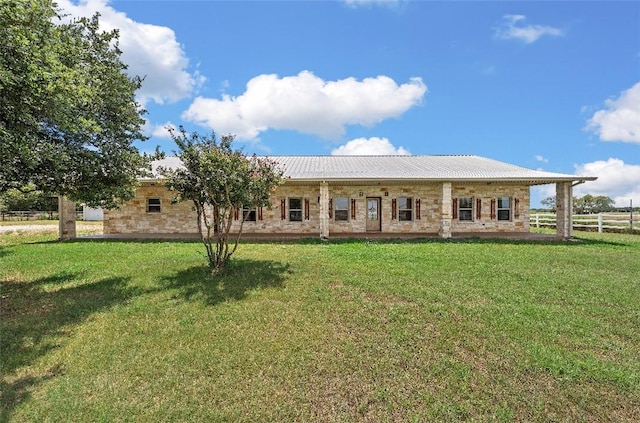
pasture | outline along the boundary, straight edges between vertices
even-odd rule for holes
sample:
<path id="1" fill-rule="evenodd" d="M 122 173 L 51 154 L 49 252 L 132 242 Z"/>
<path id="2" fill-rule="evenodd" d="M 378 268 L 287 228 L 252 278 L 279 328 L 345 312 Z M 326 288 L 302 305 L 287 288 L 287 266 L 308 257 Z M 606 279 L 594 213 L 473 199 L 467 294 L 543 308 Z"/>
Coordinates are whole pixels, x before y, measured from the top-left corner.
<path id="1" fill-rule="evenodd" d="M 199 242 L 146 242 L 102 240 L 56 241 L 54 232 L 0 233 L 1 422 L 240 421 L 524 421 L 639 421 L 640 413 L 640 237 L 621 234 L 576 233 L 576 241 L 560 242 L 502 240 L 344 241 L 249 242 L 241 244 L 227 274 L 209 277 Z"/>

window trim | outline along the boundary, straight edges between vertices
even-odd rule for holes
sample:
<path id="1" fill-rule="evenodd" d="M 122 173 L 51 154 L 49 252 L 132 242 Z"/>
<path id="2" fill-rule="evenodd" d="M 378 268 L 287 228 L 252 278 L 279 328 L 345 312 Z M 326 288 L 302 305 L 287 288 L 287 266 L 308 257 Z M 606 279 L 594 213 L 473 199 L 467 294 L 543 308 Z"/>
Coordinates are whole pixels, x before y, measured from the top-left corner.
<path id="1" fill-rule="evenodd" d="M 497 209 L 496 218 L 499 221 L 507 222 L 508 221 L 512 221 L 513 214 L 512 207 L 513 201 L 511 197 L 506 196 L 504 197 L 497 197 L 497 201 L 496 202 L 497 204 L 496 211 Z M 508 218 L 504 219 L 505 218 L 501 218 L 501 212 L 505 211 L 509 212 L 508 213 Z M 505 198 L 508 202 L 508 207 L 501 207 L 501 203 Z"/>
<path id="2" fill-rule="evenodd" d="M 288 208 L 288 214 L 287 212 L 288 221 L 293 222 L 302 222 L 304 217 L 303 218 L 304 199 L 301 197 L 290 197 L 287 202 Z M 291 202 L 292 200 L 296 200 L 300 202 L 300 208 L 291 208 Z M 299 220 L 298 218 L 294 219 L 292 217 L 292 212 L 298 212 L 299 214 Z"/>
<path id="3" fill-rule="evenodd" d="M 473 212 L 474 210 L 473 197 L 458 197 L 458 221 L 469 222 L 474 222 L 474 216 Z M 463 200 L 468 200 L 469 207 L 463 207 Z M 468 212 L 468 219 L 466 216 Z"/>
<path id="4" fill-rule="evenodd" d="M 243 222 L 257 222 L 258 218 L 258 213 L 256 208 L 245 207 L 243 206 L 241 210 L 241 214 Z M 245 215 L 246 211 L 249 211 L 249 216 L 245 220 Z M 251 215 L 253 215 L 253 219 L 250 219 Z"/>
<path id="5" fill-rule="evenodd" d="M 161 198 L 157 197 L 151 197 L 146 199 L 146 212 L 149 213 L 161 213 L 162 211 L 162 203 Z M 157 204 L 154 202 L 157 201 Z M 152 203 L 153 200 L 153 205 Z"/>
<path id="6" fill-rule="evenodd" d="M 413 209 L 414 204 L 413 197 L 398 197 L 398 221 L 406 221 L 404 222 L 413 221 L 414 216 Z M 407 214 L 407 212 L 409 217 L 407 218 L 403 215 Z M 403 199 L 405 207 L 403 209 Z M 406 207 L 407 205 L 408 203 L 408 207 Z"/>
<path id="7" fill-rule="evenodd" d="M 349 213 L 350 209 L 349 205 L 350 201 L 349 202 L 349 197 L 333 197 L 333 221 L 349 221 L 349 217 L 350 217 Z M 339 207 L 339 200 L 344 200 L 344 207 Z M 338 217 L 339 211 L 344 213 L 343 219 Z"/>

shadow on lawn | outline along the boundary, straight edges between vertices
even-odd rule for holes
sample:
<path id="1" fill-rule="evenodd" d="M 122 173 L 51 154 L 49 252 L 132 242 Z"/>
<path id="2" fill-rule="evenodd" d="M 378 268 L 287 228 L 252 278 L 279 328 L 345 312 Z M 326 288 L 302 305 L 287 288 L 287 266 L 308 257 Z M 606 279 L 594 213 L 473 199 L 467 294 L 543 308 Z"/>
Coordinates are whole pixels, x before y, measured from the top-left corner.
<path id="1" fill-rule="evenodd" d="M 137 293 L 127 288 L 128 278 L 107 278 L 94 282 L 82 283 L 82 274 L 62 272 L 33 281 L 10 280 L 3 283 L 0 299 L 0 325 L 2 336 L 0 351 L 2 358 L 2 377 L 0 381 L 0 422 L 8 421 L 11 413 L 18 405 L 28 399 L 32 390 L 45 381 L 65 373 L 64 365 L 60 364 L 38 371 L 24 368 L 34 364 L 40 357 L 61 346 L 73 330 L 73 326 L 87 319 L 91 314 L 128 300 Z M 63 286 L 71 283 L 79 283 L 70 287 Z M 21 376 L 17 373 L 29 373 Z"/>
<path id="2" fill-rule="evenodd" d="M 232 259 L 224 273 L 216 276 L 211 275 L 208 266 L 198 266 L 189 268 L 167 277 L 162 281 L 166 288 L 177 290 L 178 294 L 188 300 L 203 298 L 207 304 L 214 305 L 230 300 L 241 300 L 246 297 L 248 292 L 258 288 L 275 287 L 281 287 L 290 272 L 290 265 L 276 261 L 264 260 Z"/>
<path id="3" fill-rule="evenodd" d="M 8 245 L 2 245 L 2 241 L 0 239 L 0 258 L 1 258 L 9 254 L 10 252 L 10 246 Z"/>

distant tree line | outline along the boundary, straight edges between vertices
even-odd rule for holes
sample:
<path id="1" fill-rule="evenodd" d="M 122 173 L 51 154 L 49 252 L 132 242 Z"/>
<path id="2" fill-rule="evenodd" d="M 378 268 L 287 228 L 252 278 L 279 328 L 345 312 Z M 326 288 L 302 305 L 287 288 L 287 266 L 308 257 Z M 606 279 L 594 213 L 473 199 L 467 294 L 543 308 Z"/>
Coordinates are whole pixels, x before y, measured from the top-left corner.
<path id="1" fill-rule="evenodd" d="M 40 190 L 36 189 L 35 185 L 31 184 L 20 188 L 11 188 L 4 192 L 0 193 L 0 212 L 13 211 L 48 211 L 46 212 L 57 211 L 58 206 L 57 197 L 49 195 Z"/>
<path id="2" fill-rule="evenodd" d="M 578 214 L 593 214 L 609 212 L 621 212 L 630 211 L 628 207 L 615 207 L 615 201 L 606 196 L 595 196 L 588 194 L 581 197 L 573 197 L 573 213 Z M 556 196 L 551 196 L 541 200 L 541 204 L 547 209 L 554 212 L 556 211 Z M 634 207 L 634 210 L 639 209 L 638 207 Z"/>

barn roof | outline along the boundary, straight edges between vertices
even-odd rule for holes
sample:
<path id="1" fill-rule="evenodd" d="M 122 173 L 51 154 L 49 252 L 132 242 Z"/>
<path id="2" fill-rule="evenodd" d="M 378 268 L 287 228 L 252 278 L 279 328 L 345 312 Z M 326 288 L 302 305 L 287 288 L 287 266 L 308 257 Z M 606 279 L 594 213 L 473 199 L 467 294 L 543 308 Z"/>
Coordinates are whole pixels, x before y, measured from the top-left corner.
<path id="1" fill-rule="evenodd" d="M 277 162 L 284 172 L 284 176 L 289 180 L 303 182 L 329 182 L 404 181 L 416 181 L 519 182 L 532 185 L 569 181 L 584 181 L 598 179 L 592 176 L 573 175 L 534 170 L 475 155 L 399 155 L 377 156 L 269 156 L 269 158 Z M 173 168 L 181 167 L 181 161 L 176 157 L 168 157 L 153 163 L 154 178 L 159 178 L 157 171 L 158 166 Z"/>

